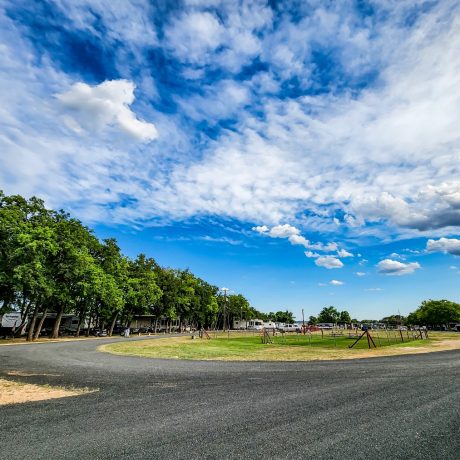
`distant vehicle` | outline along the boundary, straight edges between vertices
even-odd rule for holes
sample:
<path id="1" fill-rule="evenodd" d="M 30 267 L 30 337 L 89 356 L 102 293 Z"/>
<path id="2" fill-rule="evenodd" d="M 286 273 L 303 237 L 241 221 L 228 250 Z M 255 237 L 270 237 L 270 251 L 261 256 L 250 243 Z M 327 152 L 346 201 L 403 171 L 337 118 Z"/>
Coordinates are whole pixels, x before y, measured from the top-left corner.
<path id="1" fill-rule="evenodd" d="M 19 312 L 9 312 L 11 313 L 6 313 L 2 315 L 0 315 L 0 327 L 9 328 L 13 328 L 17 327 L 21 324 L 22 320 L 21 315 Z"/>
<path id="2" fill-rule="evenodd" d="M 109 334 L 108 333 L 106 329 L 95 328 L 90 331 L 90 334 L 97 337 L 105 337 Z"/>
<path id="3" fill-rule="evenodd" d="M 278 326 L 278 330 L 284 332 L 301 332 L 302 329 L 300 325 L 298 324 L 279 324 Z"/>
<path id="4" fill-rule="evenodd" d="M 231 328 L 238 330 L 262 330 L 264 326 L 264 322 L 262 320 L 256 319 L 252 319 L 250 320 L 234 320 L 233 323 L 233 327 Z"/>
<path id="5" fill-rule="evenodd" d="M 249 321 L 248 322 L 247 329 L 250 330 L 262 330 L 264 326 L 264 325 L 263 321 L 259 320 L 251 320 Z"/>
<path id="6" fill-rule="evenodd" d="M 334 323 L 321 323 L 317 324 L 317 328 L 318 327 L 322 329 L 333 329 L 334 325 Z"/>
<path id="7" fill-rule="evenodd" d="M 12 337 L 13 335 L 18 333 L 17 328 L 21 325 L 22 321 L 21 316 L 19 312 L 13 312 L 7 313 L 0 315 L 0 337 L 6 338 L 8 337 Z"/>

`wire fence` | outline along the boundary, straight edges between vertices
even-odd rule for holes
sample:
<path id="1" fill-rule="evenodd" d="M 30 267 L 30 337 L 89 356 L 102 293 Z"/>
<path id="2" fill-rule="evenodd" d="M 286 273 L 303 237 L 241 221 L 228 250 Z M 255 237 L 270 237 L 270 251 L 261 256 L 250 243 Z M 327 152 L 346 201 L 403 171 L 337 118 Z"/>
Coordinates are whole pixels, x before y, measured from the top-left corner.
<path id="1" fill-rule="evenodd" d="M 208 337 L 215 340 L 247 339 L 253 342 L 260 340 L 261 343 L 268 344 L 300 346 L 306 346 L 349 348 L 354 344 L 354 348 L 370 348 L 372 344 L 376 347 L 382 347 L 428 339 L 428 334 L 426 330 L 372 329 L 374 330 L 363 331 L 359 329 L 323 329 L 315 328 L 312 330 L 304 330 L 301 332 L 284 332 L 270 329 L 256 330 L 247 330 L 207 331 Z M 367 341 L 367 332 L 371 339 Z"/>

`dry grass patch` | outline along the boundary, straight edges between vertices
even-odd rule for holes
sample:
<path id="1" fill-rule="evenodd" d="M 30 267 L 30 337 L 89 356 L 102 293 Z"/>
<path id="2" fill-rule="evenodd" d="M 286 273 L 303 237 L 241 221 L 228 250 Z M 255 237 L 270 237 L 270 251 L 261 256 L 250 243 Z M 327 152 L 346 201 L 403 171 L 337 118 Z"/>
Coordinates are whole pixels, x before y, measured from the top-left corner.
<path id="1" fill-rule="evenodd" d="M 47 385 L 38 385 L 13 381 L 0 378 L 0 405 L 16 404 L 21 403 L 67 397 L 73 396 L 77 396 L 98 391 L 86 388 L 80 389 L 70 389 L 59 387 L 54 387 Z"/>

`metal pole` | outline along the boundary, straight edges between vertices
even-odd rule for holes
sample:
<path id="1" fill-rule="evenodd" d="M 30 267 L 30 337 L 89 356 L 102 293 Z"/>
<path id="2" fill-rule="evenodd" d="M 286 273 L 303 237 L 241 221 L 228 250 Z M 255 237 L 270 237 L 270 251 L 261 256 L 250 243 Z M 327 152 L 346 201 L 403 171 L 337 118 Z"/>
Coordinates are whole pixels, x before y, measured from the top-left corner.
<path id="1" fill-rule="evenodd" d="M 223 320 L 223 331 L 226 331 L 226 313 L 227 295 L 227 291 L 230 289 L 226 288 L 222 288 L 222 290 L 224 293 L 224 303 Z"/>

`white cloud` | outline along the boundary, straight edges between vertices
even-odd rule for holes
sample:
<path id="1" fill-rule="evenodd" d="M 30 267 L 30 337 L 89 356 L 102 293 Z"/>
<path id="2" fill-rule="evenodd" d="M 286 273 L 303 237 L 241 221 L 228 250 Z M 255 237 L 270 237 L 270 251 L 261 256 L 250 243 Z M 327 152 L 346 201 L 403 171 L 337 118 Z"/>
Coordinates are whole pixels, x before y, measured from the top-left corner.
<path id="1" fill-rule="evenodd" d="M 100 130 L 110 126 L 115 126 L 127 134 L 142 141 L 148 141 L 158 138 L 158 131 L 153 124 L 139 120 L 129 107 L 134 101 L 134 84 L 126 80 L 113 80 L 104 82 L 95 86 L 91 86 L 84 83 L 75 83 L 69 91 L 55 95 L 67 110 L 66 116 L 67 120 L 71 119 L 72 125 L 68 123 L 70 128 L 76 131 L 81 131 L 80 125 L 87 130 Z"/>
<path id="2" fill-rule="evenodd" d="M 459 268 L 457 266 L 453 266 L 453 265 L 448 268 L 452 270 L 456 270 Z"/>
<path id="3" fill-rule="evenodd" d="M 365 272 L 361 272 L 357 271 L 359 272 L 355 272 L 356 275 L 360 277 L 365 276 L 366 274 Z"/>
<path id="4" fill-rule="evenodd" d="M 183 13 L 180 17 L 176 19 L 166 28 L 165 35 L 172 53 L 177 57 L 185 61 L 192 62 L 197 62 L 202 61 L 205 55 L 209 54 L 221 44 L 224 38 L 224 30 L 217 17 L 213 14 L 209 12 L 192 12 L 188 13 Z"/>
<path id="5" fill-rule="evenodd" d="M 353 257 L 355 256 L 353 254 L 349 252 L 344 249 L 341 249 L 337 251 L 338 256 L 342 258 Z"/>
<path id="6" fill-rule="evenodd" d="M 368 288 L 364 290 L 368 291 L 372 291 L 370 292 L 375 291 L 383 291 L 383 289 L 381 288 L 376 287 L 378 288 Z"/>
<path id="7" fill-rule="evenodd" d="M 315 260 L 315 264 L 318 266 L 323 267 L 329 269 L 336 269 L 341 268 L 343 267 L 343 263 L 339 259 L 332 256 L 321 256 Z"/>
<path id="8" fill-rule="evenodd" d="M 256 226 L 251 229 L 257 232 L 262 234 L 265 233 L 269 232 L 269 228 L 265 225 L 261 226 Z"/>
<path id="9" fill-rule="evenodd" d="M 329 283 L 330 285 L 339 286 L 343 285 L 344 283 L 344 282 L 337 280 L 331 280 Z"/>
<path id="10" fill-rule="evenodd" d="M 378 272 L 383 274 L 390 275 L 405 275 L 414 273 L 417 269 L 421 268 L 420 264 L 416 262 L 410 263 L 404 263 L 390 259 L 386 259 L 381 261 L 377 264 Z"/>
<path id="11" fill-rule="evenodd" d="M 460 256 L 460 239 L 450 238 L 440 238 L 439 240 L 435 240 L 431 239 L 428 240 L 426 248 L 428 252 L 439 252 L 448 253 L 453 255 Z"/>
<path id="12" fill-rule="evenodd" d="M 321 256 L 321 254 L 310 251 L 305 251 L 304 253 L 307 258 L 317 258 Z"/>
<path id="13" fill-rule="evenodd" d="M 175 220 L 210 214 L 276 226 L 281 222 L 294 222 L 302 214 L 302 227 L 328 234 L 338 230 L 360 237 L 390 235 L 414 235 L 421 231 L 433 239 L 453 233 L 451 228 L 460 225 L 460 93 L 455 90 L 460 85 L 460 16 L 457 2 L 437 2 L 407 27 L 406 20 L 412 10 L 411 2 L 376 2 L 377 21 L 357 21 L 355 9 L 339 2 L 332 8 L 311 6 L 308 13 L 292 21 L 288 14 L 278 18 L 274 28 L 272 10 L 260 2 L 242 2 L 237 8 L 221 4 L 219 17 L 202 2 L 191 3 L 165 24 L 163 37 L 145 17 L 155 17 L 154 3 L 140 0 L 126 6 L 113 6 L 115 2 L 94 0 L 91 10 L 85 1 L 60 2 L 62 15 L 68 13 L 70 24 L 111 44 L 119 42 L 127 45 L 114 48 L 116 70 L 127 79 L 93 86 L 82 83 L 71 88 L 71 81 L 46 54 L 37 60 L 34 48 L 11 18 L 0 12 L 2 43 L 1 83 L 0 108 L 2 167 L 0 178 L 6 191 L 40 195 L 95 219 L 105 219 L 109 211 L 118 220 L 133 222 L 152 219 Z M 132 110 L 134 77 L 124 56 L 133 52 L 141 63 L 149 47 L 161 45 L 185 64 L 190 78 L 204 78 L 208 70 L 224 69 L 222 80 L 170 96 L 179 106 L 178 114 L 169 114 L 153 125 L 137 118 L 155 114 L 153 108 L 136 100 L 136 115 Z M 363 89 L 342 91 L 333 84 L 316 95 L 311 89 L 315 84 L 312 51 L 316 45 L 336 51 L 342 82 L 360 82 L 365 75 L 377 74 L 377 82 Z M 83 141 L 84 130 L 106 130 L 109 126 L 144 141 L 158 137 L 156 125 L 166 143 L 135 152 L 116 144 L 108 134 Z M 199 120 L 215 126 L 232 116 L 234 124 L 210 139 L 187 123 Z M 312 243 L 299 232 L 284 236 L 292 243 L 313 251 L 333 252 L 333 244 Z M 265 69 L 244 82 L 230 76 L 257 57 Z M 279 92 L 288 76 L 299 82 L 295 98 Z M 155 93 L 155 78 L 149 75 L 135 82 L 142 91 L 150 85 Z M 65 108 L 60 119 L 50 94 L 59 94 Z M 136 205 L 112 207 L 124 196 L 132 198 Z M 96 27 L 95 15 L 105 27 Z M 115 54 L 122 48 L 126 55 Z"/>
<path id="14" fill-rule="evenodd" d="M 270 229 L 267 225 L 253 227 L 252 230 L 264 235 L 266 235 L 272 238 L 278 238 L 287 239 L 293 245 L 300 245 L 306 248 L 327 252 L 329 252 L 337 250 L 337 243 L 329 243 L 325 244 L 321 243 L 313 243 L 301 235 L 299 229 L 288 224 L 274 226 Z M 304 254 L 308 257 L 317 257 L 316 253 L 307 250 Z"/>
<path id="15" fill-rule="evenodd" d="M 238 113 L 238 129 L 230 131 L 207 151 L 200 162 L 178 170 L 169 189 L 164 190 L 172 200 L 170 212 L 192 214 L 207 211 L 224 213 L 232 217 L 276 223 L 288 220 L 307 208 L 310 212 L 305 224 L 332 231 L 337 228 L 332 216 L 324 212 L 324 207 L 331 206 L 344 211 L 343 226 L 356 233 L 367 222 L 423 231 L 460 224 L 460 216 L 455 204 L 460 193 L 460 183 L 456 178 L 460 172 L 459 146 L 460 96 L 451 90 L 459 85 L 460 57 L 454 50 L 460 45 L 459 19 L 445 3 L 419 18 L 412 29 L 400 28 L 398 14 L 405 14 L 403 8 L 388 12 L 389 20 L 376 30 L 342 29 L 346 15 L 319 11 L 298 25 L 287 21 L 279 25 L 281 30 L 268 37 L 262 56 L 274 65 L 273 72 L 284 72 L 304 78 L 308 88 L 308 59 L 314 35 L 325 42 L 342 36 L 343 62 L 355 73 L 364 64 L 380 71 L 379 84 L 368 88 L 355 97 L 344 94 L 300 97 L 292 100 L 260 95 L 258 100 L 263 108 L 263 117 L 255 116 L 248 109 Z M 374 66 L 373 59 L 380 59 L 379 66 Z M 366 56 L 362 63 L 357 56 Z M 350 34 L 345 41 L 344 30 Z M 248 83 L 240 82 L 244 89 Z"/>

